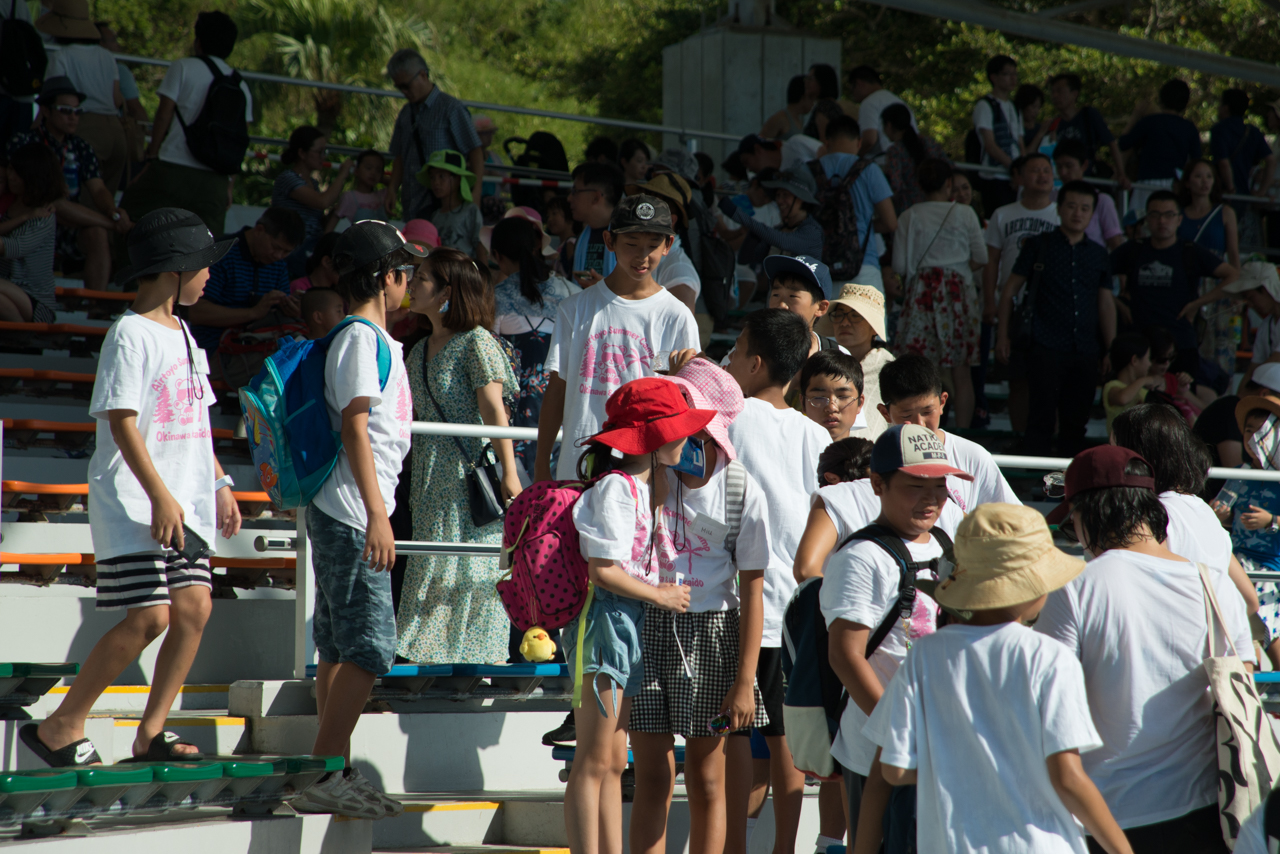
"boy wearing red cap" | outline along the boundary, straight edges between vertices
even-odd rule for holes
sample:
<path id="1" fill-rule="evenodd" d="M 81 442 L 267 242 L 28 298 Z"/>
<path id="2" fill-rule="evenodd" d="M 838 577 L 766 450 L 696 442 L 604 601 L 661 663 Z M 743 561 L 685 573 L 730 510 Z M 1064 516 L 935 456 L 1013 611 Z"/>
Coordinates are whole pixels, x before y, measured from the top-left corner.
<path id="1" fill-rule="evenodd" d="M 1093 558 L 1075 580 L 1050 595 L 1035 628 L 1072 649 L 1083 665 L 1090 712 L 1104 746 L 1083 755 L 1083 764 L 1137 853 L 1176 851 L 1191 854 L 1226 851 L 1219 821 L 1215 710 L 1202 662 L 1210 645 L 1205 603 L 1207 588 L 1216 594 L 1226 626 L 1214 626 L 1214 647 L 1221 650 L 1228 642 L 1252 665 L 1252 640 L 1243 602 L 1228 575 L 1182 559 L 1166 547 L 1167 514 L 1159 498 L 1151 465 L 1134 451 L 1118 446 L 1103 446 L 1079 453 L 1066 472 L 1064 503 L 1048 517 L 1073 533 Z M 1102 850 L 1091 838 L 1090 852 Z"/>
<path id="2" fill-rule="evenodd" d="M 636 789 L 630 826 L 631 850 L 637 854 L 666 851 L 667 822 L 675 784 L 674 735 L 685 738 L 685 783 L 690 805 L 690 851 L 694 854 L 716 854 L 726 847 L 726 815 L 730 826 L 746 829 L 746 791 L 730 801 L 725 769 L 727 752 L 737 748 L 749 754 L 748 728 L 768 722 L 755 678 L 762 634 L 764 571 L 771 561 L 768 510 L 763 489 L 738 461 L 727 428 L 745 406 L 741 390 L 732 376 L 705 358 L 694 358 L 671 377 L 693 408 L 717 412 L 713 419 L 688 441 L 701 455 L 686 452 L 679 466 L 665 470 L 664 530 L 660 534 L 659 561 L 662 581 L 685 585 L 690 592 L 689 611 L 678 615 L 647 606 L 642 636 L 644 683 L 632 709 L 630 722 L 636 774 Z"/>
<path id="3" fill-rule="evenodd" d="M 850 838 L 878 842 L 882 831 L 879 820 L 890 794 L 875 758 L 876 747 L 863 733 L 864 725 L 914 641 L 935 631 L 938 608 L 933 599 L 918 590 L 910 597 L 916 578 L 935 579 L 937 562 L 950 542 L 937 526 L 948 499 L 947 477 L 972 480 L 972 476 L 951 464 L 944 443 L 928 428 L 910 424 L 892 426 L 876 440 L 871 459 L 871 483 L 882 504 L 877 524 L 887 536 L 898 536 L 913 565 L 904 569 L 886 544 L 854 535 L 828 561 L 820 594 L 821 610 L 829 628 L 829 661 L 850 695 L 831 752 L 843 768 L 848 793 Z M 883 834 L 886 854 L 905 852 L 914 836 L 914 788 L 902 788 L 894 792 Z"/>
<path id="4" fill-rule="evenodd" d="M 658 551 L 662 481 L 653 483 L 659 465 L 677 465 L 687 437 L 701 431 L 717 413 L 690 408 L 676 385 L 662 377 L 637 379 L 620 387 L 606 402 L 603 430 L 590 437 L 577 467 L 581 479 L 599 478 L 574 504 L 573 517 L 593 588 L 590 604 L 564 630 L 566 656 L 571 672 L 579 665 L 594 701 L 573 709 L 578 746 L 565 794 L 565 821 L 572 852 L 622 851 L 621 773 L 627 766 L 627 728 L 632 698 L 640 692 L 644 677 L 641 643 L 646 603 L 666 610 L 684 612 L 691 598 L 687 586 L 659 583 Z"/>

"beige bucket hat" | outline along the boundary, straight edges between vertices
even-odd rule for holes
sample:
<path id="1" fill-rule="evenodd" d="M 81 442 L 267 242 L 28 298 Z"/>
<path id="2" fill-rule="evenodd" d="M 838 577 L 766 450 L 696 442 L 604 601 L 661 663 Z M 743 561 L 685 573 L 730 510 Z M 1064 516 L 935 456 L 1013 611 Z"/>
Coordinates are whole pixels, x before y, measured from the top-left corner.
<path id="1" fill-rule="evenodd" d="M 949 576 L 938 584 L 933 594 L 939 603 L 953 610 L 968 611 L 1009 607 L 1032 601 L 1067 584 L 1085 568 L 1085 561 L 1070 556 L 1056 548 L 1044 517 L 1031 507 L 989 502 L 979 506 L 959 524 L 954 543 L 955 567 Z"/>
<path id="2" fill-rule="evenodd" d="M 886 307 L 884 295 L 874 287 L 850 282 L 841 286 L 837 298 L 831 300 L 830 306 L 838 304 L 846 306 L 857 312 L 870 324 L 878 337 L 887 342 L 886 329 Z"/>

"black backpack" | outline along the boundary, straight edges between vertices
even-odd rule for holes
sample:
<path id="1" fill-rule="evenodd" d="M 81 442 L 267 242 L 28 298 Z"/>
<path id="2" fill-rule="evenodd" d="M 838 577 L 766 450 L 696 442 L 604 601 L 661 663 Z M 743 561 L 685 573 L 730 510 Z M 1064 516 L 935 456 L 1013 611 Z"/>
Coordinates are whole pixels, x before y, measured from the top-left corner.
<path id="1" fill-rule="evenodd" d="M 858 158 L 845 175 L 833 179 L 828 177 L 820 160 L 807 161 L 807 165 L 813 175 L 817 188 L 818 210 L 812 215 L 823 228 L 822 262 L 828 266 L 833 280 L 842 281 L 857 276 L 874 231 L 869 222 L 865 240 L 858 242 L 859 227 L 856 208 L 851 193 L 852 186 L 872 162 L 869 158 Z"/>
<path id="2" fill-rule="evenodd" d="M 513 137 L 505 139 L 502 146 L 513 166 L 534 169 L 568 172 L 568 160 L 563 144 L 554 134 L 543 131 L 535 131 L 529 138 Z M 545 215 L 545 206 L 542 187 L 513 185 L 511 191 L 512 205 L 532 207 Z M 512 172 L 512 178 L 545 178 L 546 176 Z M 524 144 L 524 151 L 518 155 L 512 155 L 511 144 Z"/>
<path id="3" fill-rule="evenodd" d="M 728 318 L 729 312 L 737 307 L 734 303 L 732 293 L 736 272 L 736 255 L 728 243 L 718 236 L 715 229 L 715 213 L 703 205 L 699 194 L 695 193 L 693 197 L 686 201 L 685 207 L 689 222 L 685 228 L 682 243 L 699 275 L 702 298 L 708 312 L 717 326 L 722 326 Z"/>
<path id="4" fill-rule="evenodd" d="M 31 23 L 14 18 L 17 0 L 12 0 L 8 17 L 0 23 L 0 86 L 9 97 L 23 97 L 37 94 L 42 86 L 47 65 L 47 56 L 42 38 Z"/>
<path id="5" fill-rule="evenodd" d="M 245 93 L 241 88 L 242 79 L 235 69 L 225 75 L 208 56 L 196 57 L 203 61 L 213 75 L 204 103 L 198 116 L 189 125 L 182 117 L 180 111 L 174 110 L 184 131 L 188 148 L 195 159 L 219 174 L 235 175 L 240 173 L 249 144 L 248 130 L 245 115 L 248 103 Z"/>

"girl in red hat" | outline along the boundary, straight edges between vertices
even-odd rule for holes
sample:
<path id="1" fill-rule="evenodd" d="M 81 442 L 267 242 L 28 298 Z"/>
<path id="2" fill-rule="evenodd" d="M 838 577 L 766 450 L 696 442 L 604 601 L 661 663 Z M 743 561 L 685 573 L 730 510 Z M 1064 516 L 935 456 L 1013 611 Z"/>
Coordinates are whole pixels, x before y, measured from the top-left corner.
<path id="1" fill-rule="evenodd" d="M 595 593 L 589 606 L 564 630 L 567 659 L 572 672 L 580 655 L 585 685 L 588 676 L 597 709 L 585 702 L 574 710 L 577 742 L 565 798 L 566 828 L 573 854 L 622 851 L 621 775 L 627 764 L 628 740 L 627 728 L 632 698 L 640 692 L 644 677 L 640 642 L 645 604 L 683 613 L 691 602 L 688 587 L 660 583 L 656 537 L 663 500 L 665 482 L 654 477 L 660 467 L 678 464 L 687 438 L 704 429 L 717 413 L 690 407 L 676 384 L 664 378 L 646 377 L 624 384 L 607 399 L 604 430 L 586 440 L 588 447 L 578 462 L 578 475 L 584 479 L 599 478 L 574 505 L 573 518 Z M 579 622 L 586 621 L 582 645 L 578 644 Z M 622 702 L 617 702 L 617 687 L 622 687 Z"/>

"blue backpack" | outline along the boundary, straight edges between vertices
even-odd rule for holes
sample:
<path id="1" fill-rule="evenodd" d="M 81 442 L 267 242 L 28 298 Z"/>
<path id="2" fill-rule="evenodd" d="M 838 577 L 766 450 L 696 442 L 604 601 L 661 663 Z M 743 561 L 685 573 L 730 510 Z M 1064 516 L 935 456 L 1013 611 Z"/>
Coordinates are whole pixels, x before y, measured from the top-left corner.
<path id="1" fill-rule="evenodd" d="M 305 506 L 319 492 L 336 463 L 342 446 L 340 432 L 332 429 L 324 398 L 326 358 L 332 341 L 341 330 L 354 323 L 365 323 L 376 331 L 377 327 L 364 318 L 348 317 L 320 340 L 284 341 L 247 387 L 239 388 L 239 399 L 252 458 L 263 488 L 276 508 L 286 510 Z M 382 335 L 377 333 L 377 357 L 380 387 L 385 389 L 391 369 L 391 353 Z"/>

